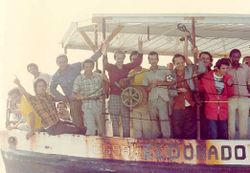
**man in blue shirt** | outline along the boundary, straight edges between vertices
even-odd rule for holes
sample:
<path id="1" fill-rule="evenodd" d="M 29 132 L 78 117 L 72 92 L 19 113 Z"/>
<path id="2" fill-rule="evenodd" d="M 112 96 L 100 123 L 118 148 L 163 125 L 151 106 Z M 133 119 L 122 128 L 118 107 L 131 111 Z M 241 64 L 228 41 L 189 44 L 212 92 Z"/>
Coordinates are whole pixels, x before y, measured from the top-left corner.
<path id="1" fill-rule="evenodd" d="M 63 55 L 59 55 L 56 59 L 56 62 L 59 68 L 56 72 L 52 77 L 52 79 L 50 87 L 50 91 L 53 96 L 58 100 L 66 102 L 68 102 L 70 106 L 70 113 L 72 117 L 73 123 L 78 127 L 82 129 L 84 129 L 83 120 L 83 113 L 81 110 L 81 101 L 77 100 L 72 97 L 72 93 L 73 83 L 75 79 L 80 73 L 82 69 L 82 65 L 81 62 L 74 63 L 72 64 L 68 64 L 68 59 L 66 55 L 62 54 Z M 90 57 L 90 59 L 96 60 L 97 59 L 102 55 L 101 51 L 101 47 L 95 54 Z M 63 94 L 59 92 L 57 88 L 59 86 L 58 85 L 62 88 Z"/>

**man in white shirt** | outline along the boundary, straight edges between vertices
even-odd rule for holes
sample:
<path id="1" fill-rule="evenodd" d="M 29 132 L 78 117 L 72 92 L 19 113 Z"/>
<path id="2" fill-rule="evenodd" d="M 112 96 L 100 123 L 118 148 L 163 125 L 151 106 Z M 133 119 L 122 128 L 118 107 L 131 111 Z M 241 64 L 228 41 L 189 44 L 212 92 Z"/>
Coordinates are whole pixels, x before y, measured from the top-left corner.
<path id="1" fill-rule="evenodd" d="M 49 88 L 50 83 L 51 79 L 51 75 L 48 75 L 50 74 L 40 72 L 37 64 L 33 63 L 31 63 L 27 65 L 27 71 L 33 75 L 34 77 L 33 83 L 38 79 L 42 79 L 46 81 L 48 88 Z M 49 91 L 48 89 L 47 91 Z"/>
<path id="2" fill-rule="evenodd" d="M 168 91 L 167 86 L 172 83 L 165 80 L 168 75 L 171 75 L 171 71 L 166 68 L 167 67 L 159 66 L 158 64 L 159 60 L 158 53 L 153 51 L 149 53 L 148 58 L 149 63 L 151 66 L 149 70 L 145 74 L 143 84 L 148 87 L 149 96 L 148 100 L 148 104 L 149 112 L 152 123 L 152 138 L 157 138 L 161 136 L 161 134 L 163 138 L 170 138 L 171 132 L 169 117 L 167 109 L 167 104 L 169 101 Z M 159 116 L 159 120 L 160 122 L 158 124 L 157 116 Z"/>

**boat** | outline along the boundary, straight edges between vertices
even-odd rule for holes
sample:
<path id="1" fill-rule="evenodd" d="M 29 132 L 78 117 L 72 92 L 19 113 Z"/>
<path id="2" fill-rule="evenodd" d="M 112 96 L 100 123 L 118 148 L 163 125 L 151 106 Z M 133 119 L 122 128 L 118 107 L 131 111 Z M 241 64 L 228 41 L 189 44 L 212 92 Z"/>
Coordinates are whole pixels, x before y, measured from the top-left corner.
<path id="1" fill-rule="evenodd" d="M 0 142 L 1 152 L 7 173 L 42 173 L 46 172 L 51 173 L 110 172 L 120 172 L 171 173 L 183 172 L 198 173 L 224 172 L 243 173 L 250 173 L 250 140 L 199 140 L 153 139 L 144 139 L 124 138 L 107 136 L 107 137 L 90 136 L 67 134 L 51 136 L 44 132 L 38 132 L 28 140 L 26 138 L 26 132 L 17 130 L 5 130 L 0 132 Z M 94 14 L 90 25 L 81 25 L 81 22 L 73 22 L 62 39 L 61 44 L 66 54 L 68 49 L 76 49 L 96 51 L 101 39 L 107 39 L 110 43 L 109 51 L 112 52 L 118 48 L 128 52 L 132 51 L 137 44 L 138 35 L 142 37 L 144 42 L 144 54 L 152 50 L 157 51 L 160 55 L 171 56 L 175 53 L 183 51 L 183 32 L 190 32 L 189 42 L 190 40 L 189 48 L 198 47 L 200 51 L 208 51 L 216 57 L 223 57 L 227 55 L 232 48 L 239 48 L 242 52 L 243 56 L 250 54 L 250 24 L 249 15 L 209 14 L 136 14 Z M 193 54 L 190 50 L 189 55 Z"/>
<path id="2" fill-rule="evenodd" d="M 50 136 L 46 133 L 38 133 L 27 141 L 25 132 L 17 130 L 12 131 L 5 131 L 0 133 L 1 146 L 1 150 L 7 173 L 42 173 L 46 172 L 63 173 L 97 172 L 144 172 L 163 173 L 167 172 L 174 173 L 182 171 L 187 172 L 238 172 L 242 173 L 250 171 L 250 140 L 232 140 L 228 141 L 224 140 L 185 140 L 163 139 L 150 140 L 113 137 L 101 137 L 65 134 L 56 136 Z"/>

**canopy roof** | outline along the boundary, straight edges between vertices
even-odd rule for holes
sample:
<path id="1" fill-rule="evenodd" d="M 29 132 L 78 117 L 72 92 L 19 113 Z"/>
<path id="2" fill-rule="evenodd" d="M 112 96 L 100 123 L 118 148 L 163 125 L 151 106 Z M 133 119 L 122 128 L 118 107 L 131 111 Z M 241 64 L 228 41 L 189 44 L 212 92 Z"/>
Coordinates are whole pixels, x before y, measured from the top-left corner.
<path id="1" fill-rule="evenodd" d="M 192 19 L 195 19 L 195 25 L 196 45 L 200 51 L 208 51 L 215 56 L 223 56 L 229 53 L 231 49 L 236 48 L 240 49 L 243 55 L 250 55 L 250 15 L 239 15 L 197 14 L 159 14 L 155 15 L 147 14 L 94 14 L 92 18 L 92 24 L 88 25 L 84 25 L 79 22 L 73 22 L 65 34 L 61 42 L 64 49 L 72 49 L 95 50 L 97 42 L 99 43 L 103 39 L 103 35 L 102 31 L 105 30 L 107 37 L 110 37 L 111 43 L 110 41 L 109 51 L 113 51 L 118 49 L 130 52 L 133 50 L 137 49 L 137 40 L 140 35 L 143 39 L 144 43 L 143 48 L 143 52 L 146 53 L 153 50 L 163 55 L 170 55 L 183 52 L 183 42 L 180 38 L 184 36 L 183 29 L 192 33 Z M 189 44 L 189 52 L 191 55 L 191 44 Z M 189 41 L 193 41 L 191 37 Z"/>

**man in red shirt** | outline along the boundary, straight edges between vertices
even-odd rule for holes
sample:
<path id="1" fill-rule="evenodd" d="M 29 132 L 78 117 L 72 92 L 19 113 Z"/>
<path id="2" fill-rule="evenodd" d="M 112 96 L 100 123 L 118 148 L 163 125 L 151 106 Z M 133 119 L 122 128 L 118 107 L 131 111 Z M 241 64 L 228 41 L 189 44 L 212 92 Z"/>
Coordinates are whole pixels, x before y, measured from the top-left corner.
<path id="1" fill-rule="evenodd" d="M 228 60 L 228 58 L 222 58 L 216 62 L 215 69 L 205 74 L 200 81 L 200 92 L 204 92 L 205 102 L 205 114 L 207 119 L 208 127 L 208 138 L 211 139 L 227 139 L 228 137 L 227 118 L 228 120 L 228 98 L 233 95 L 232 78 L 227 72 L 229 68 L 230 64 Z"/>
<path id="2" fill-rule="evenodd" d="M 130 137 L 130 119 L 129 112 L 128 108 L 124 106 L 121 100 L 121 97 L 122 87 L 120 84 L 121 79 L 127 78 L 129 71 L 141 65 L 142 61 L 142 54 L 140 51 L 137 57 L 134 61 L 130 63 L 124 64 L 125 54 L 123 51 L 116 51 L 114 54 L 115 64 L 110 64 L 107 59 L 107 55 L 104 59 L 104 66 L 108 73 L 110 81 L 110 90 L 109 107 L 108 105 L 109 112 L 111 116 L 113 132 L 113 136 L 120 136 L 119 129 L 119 116 L 121 116 L 122 125 L 123 137 Z M 139 41 L 139 48 L 141 43 L 143 42 L 140 43 Z"/>

